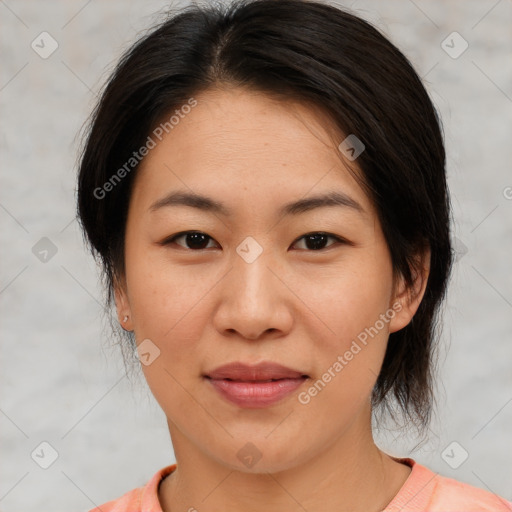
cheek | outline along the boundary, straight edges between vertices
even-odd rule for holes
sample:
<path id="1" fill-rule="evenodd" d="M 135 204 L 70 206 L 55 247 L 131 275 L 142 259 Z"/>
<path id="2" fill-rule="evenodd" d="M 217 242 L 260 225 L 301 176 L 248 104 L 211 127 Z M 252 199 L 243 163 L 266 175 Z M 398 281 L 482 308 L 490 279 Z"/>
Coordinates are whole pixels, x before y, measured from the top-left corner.
<path id="1" fill-rule="evenodd" d="M 212 289 L 215 281 L 211 271 L 209 273 L 193 271 L 192 267 L 176 269 L 171 267 L 168 263 L 146 257 L 143 265 L 131 269 L 129 286 L 133 297 L 131 301 L 132 309 L 135 320 L 135 330 L 138 342 L 149 338 L 158 348 L 159 354 L 151 364 L 142 366 L 146 380 L 156 400 L 169 417 L 182 417 L 195 418 L 198 413 L 196 401 L 190 398 L 199 394 L 200 389 L 196 387 L 200 382 L 201 341 L 204 337 L 205 322 L 208 317 L 208 291 Z"/>
<path id="2" fill-rule="evenodd" d="M 130 293 L 130 304 L 136 324 L 135 329 L 138 338 L 153 338 L 172 345 L 174 339 L 180 339 L 183 343 L 198 338 L 193 331 L 201 325 L 193 319 L 201 314 L 208 292 L 220 277 L 219 270 L 207 265 L 181 266 L 173 265 L 165 256 L 165 251 L 160 250 L 154 251 L 146 249 L 134 250 L 127 258 L 127 282 Z"/>
<path id="3" fill-rule="evenodd" d="M 352 410 L 368 398 L 379 373 L 386 350 L 389 333 L 389 325 L 394 311 L 389 308 L 392 286 L 392 269 L 386 254 L 369 253 L 345 262 L 343 266 L 322 275 L 309 275 L 308 281 L 303 281 L 302 296 L 307 297 L 308 308 L 316 314 L 310 316 L 313 320 L 304 324 L 306 329 L 310 328 L 309 337 L 315 344 L 315 367 L 319 369 L 319 374 L 314 377 L 321 381 L 303 397 L 305 401 L 314 397 L 317 406 L 331 404 Z"/>
<path id="4" fill-rule="evenodd" d="M 305 309 L 309 310 L 310 316 L 317 323 L 309 322 L 310 326 L 317 329 L 316 333 L 311 332 L 311 339 L 322 341 L 333 349 L 342 350 L 348 348 L 352 340 L 376 324 L 381 316 L 388 311 L 392 288 L 392 268 L 384 253 L 379 257 L 373 252 L 355 254 L 350 258 L 345 259 L 342 264 L 296 275 L 295 289 L 300 297 L 304 297 Z M 388 322 L 383 326 L 379 321 L 377 328 L 387 336 Z"/>
<path id="5" fill-rule="evenodd" d="M 387 289 L 380 280 L 368 281 L 363 285 L 355 275 L 353 279 L 347 279 L 346 293 L 328 293 L 323 297 L 318 297 L 318 306 L 324 304 L 320 314 L 331 329 L 323 329 L 324 335 L 320 336 L 312 331 L 310 335 L 315 342 L 315 367 L 319 371 L 299 398 L 300 403 L 304 405 L 310 417 L 316 417 L 321 425 L 332 424 L 332 414 L 336 414 L 338 423 L 332 426 L 333 435 L 339 425 L 348 425 L 369 402 L 370 396 L 381 368 L 387 345 L 390 318 L 386 318 L 388 294 Z"/>

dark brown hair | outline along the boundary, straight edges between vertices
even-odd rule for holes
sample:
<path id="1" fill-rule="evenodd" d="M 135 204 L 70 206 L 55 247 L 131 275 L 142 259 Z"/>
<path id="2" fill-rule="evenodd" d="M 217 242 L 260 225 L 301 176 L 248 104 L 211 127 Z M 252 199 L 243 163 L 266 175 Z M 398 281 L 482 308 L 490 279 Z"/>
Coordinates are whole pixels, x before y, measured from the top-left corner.
<path id="1" fill-rule="evenodd" d="M 393 407 L 398 404 L 402 412 L 417 425 L 426 426 L 430 418 L 433 400 L 433 373 L 439 308 L 445 293 L 452 262 L 450 238 L 450 208 L 445 171 L 445 153 L 440 123 L 435 109 L 420 79 L 406 57 L 372 25 L 351 13 L 318 1 L 296 0 L 240 0 L 228 5 L 191 5 L 171 15 L 130 48 L 123 56 L 113 72 L 91 117 L 81 153 L 78 181 L 78 216 L 91 251 L 101 261 L 107 293 L 107 308 L 113 304 L 113 287 L 116 277 L 124 275 L 124 234 L 131 189 L 138 166 L 110 185 L 107 195 L 98 192 L 145 142 L 156 124 L 195 95 L 222 84 L 247 88 L 274 96 L 307 102 L 327 113 L 342 134 L 355 134 L 365 144 L 365 150 L 357 159 L 364 187 L 376 208 L 390 251 L 394 271 L 412 285 L 417 266 L 415 256 L 427 246 L 431 252 L 430 272 L 424 297 L 411 323 L 401 330 L 390 335 L 386 355 L 372 395 L 373 406 L 384 406 L 393 416 Z"/>

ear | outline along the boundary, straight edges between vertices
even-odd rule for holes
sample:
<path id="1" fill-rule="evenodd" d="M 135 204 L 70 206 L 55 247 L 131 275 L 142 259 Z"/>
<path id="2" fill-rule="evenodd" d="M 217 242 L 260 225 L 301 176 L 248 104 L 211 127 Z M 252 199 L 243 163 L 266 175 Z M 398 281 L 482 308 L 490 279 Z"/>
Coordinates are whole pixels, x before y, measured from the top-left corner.
<path id="1" fill-rule="evenodd" d="M 119 323 L 124 330 L 131 331 L 133 330 L 133 322 L 131 309 L 126 288 L 126 281 L 123 277 L 114 279 L 114 294 L 117 314 Z"/>
<path id="2" fill-rule="evenodd" d="M 413 277 L 413 284 L 408 286 L 401 274 L 395 283 L 394 290 L 390 306 L 396 314 L 390 321 L 389 328 L 390 333 L 398 331 L 409 324 L 416 312 L 424 295 L 430 270 L 430 262 L 431 252 L 428 247 L 417 255 L 414 266 L 411 270 Z"/>

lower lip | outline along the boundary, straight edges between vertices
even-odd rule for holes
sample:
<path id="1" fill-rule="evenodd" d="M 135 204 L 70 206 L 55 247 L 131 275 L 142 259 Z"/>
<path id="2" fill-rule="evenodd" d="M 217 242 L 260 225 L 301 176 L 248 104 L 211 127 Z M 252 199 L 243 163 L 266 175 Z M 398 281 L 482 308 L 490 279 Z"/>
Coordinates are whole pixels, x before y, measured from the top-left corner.
<path id="1" fill-rule="evenodd" d="M 232 381 L 224 379 L 214 379 L 208 378 L 214 389 L 220 393 L 224 398 L 240 407 L 249 408 L 260 408 L 269 406 L 281 400 L 296 390 L 305 382 L 306 378 L 282 379 L 270 382 L 252 382 Z"/>

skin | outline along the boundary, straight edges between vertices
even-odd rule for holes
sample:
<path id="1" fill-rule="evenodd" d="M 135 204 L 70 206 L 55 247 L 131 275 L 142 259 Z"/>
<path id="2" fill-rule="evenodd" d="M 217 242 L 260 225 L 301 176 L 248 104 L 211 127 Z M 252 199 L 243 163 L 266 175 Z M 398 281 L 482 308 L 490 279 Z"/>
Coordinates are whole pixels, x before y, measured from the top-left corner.
<path id="1" fill-rule="evenodd" d="M 116 308 L 124 329 L 133 330 L 138 344 L 148 338 L 161 352 L 150 365 L 141 365 L 150 388 L 166 415 L 178 468 L 160 484 L 159 495 L 163 511 L 234 511 L 380 511 L 392 500 L 409 475 L 411 468 L 390 458 L 376 446 L 372 438 L 370 395 L 383 361 L 389 334 L 407 326 L 420 304 L 428 274 L 428 254 L 422 254 L 423 268 L 411 290 L 400 279 L 394 279 L 389 251 L 372 203 L 346 167 L 350 164 L 357 173 L 357 161 L 347 162 L 336 147 L 345 137 L 333 134 L 319 110 L 291 101 L 278 101 L 257 92 L 228 87 L 208 91 L 196 97 L 198 104 L 147 154 L 136 176 L 127 219 L 125 255 L 126 273 L 116 286 Z M 254 364 L 263 361 L 277 362 L 311 376 L 307 383 L 280 402 L 266 408 L 244 409 L 225 401 L 201 375 L 233 360 Z M 298 395 L 323 375 L 362 332 L 399 301 L 401 309 L 308 404 L 299 403 Z M 360 204 L 364 211 L 342 206 L 321 207 L 298 215 L 280 216 L 276 213 L 283 204 L 328 191 L 342 191 Z M 179 204 L 150 211 L 151 205 L 175 189 L 203 194 L 223 203 L 233 211 L 229 217 Z M 203 249 L 192 249 L 185 236 L 165 246 L 159 242 L 188 229 L 208 234 Z M 262 247 L 262 253 L 249 264 L 235 250 L 248 235 Z M 307 245 L 303 235 L 320 231 L 343 237 L 349 244 L 326 238 L 320 251 Z M 250 469 L 236 455 L 250 441 L 262 456 Z"/>

